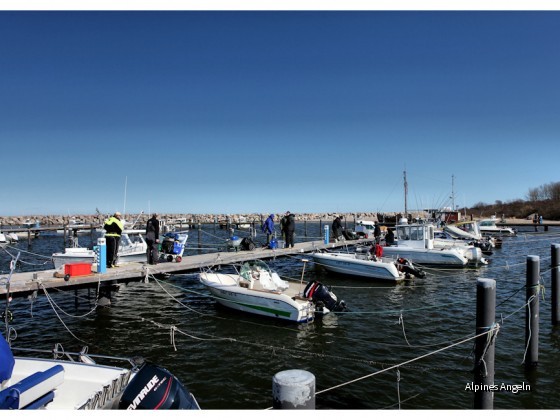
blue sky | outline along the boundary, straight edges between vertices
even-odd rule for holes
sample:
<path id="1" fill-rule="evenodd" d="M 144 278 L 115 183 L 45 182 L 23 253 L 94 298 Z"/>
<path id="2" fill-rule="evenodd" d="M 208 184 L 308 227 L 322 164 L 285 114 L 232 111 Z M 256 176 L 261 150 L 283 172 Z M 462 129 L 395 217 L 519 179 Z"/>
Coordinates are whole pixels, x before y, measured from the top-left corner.
<path id="1" fill-rule="evenodd" d="M 106 213 L 118 210 L 127 212 L 202 213 L 403 211 L 403 171 L 408 172 L 408 209 L 449 205 L 454 175 L 455 202 L 459 207 L 525 198 L 529 189 L 559 180 L 560 88 L 560 12 L 326 11 L 155 11 L 25 12 L 1 11 L 0 20 L 0 137 L 4 185 L 0 191 L 0 215 L 61 214 L 93 214 L 97 208 Z"/>

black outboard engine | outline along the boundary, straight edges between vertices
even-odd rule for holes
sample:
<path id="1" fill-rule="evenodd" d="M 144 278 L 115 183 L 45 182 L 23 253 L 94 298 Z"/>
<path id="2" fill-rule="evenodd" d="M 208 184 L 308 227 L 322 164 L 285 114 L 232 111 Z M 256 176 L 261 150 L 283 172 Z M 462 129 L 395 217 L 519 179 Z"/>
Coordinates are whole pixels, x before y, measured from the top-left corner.
<path id="1" fill-rule="evenodd" d="M 342 300 L 339 300 L 330 290 L 321 283 L 317 281 L 309 282 L 304 290 L 304 297 L 310 299 L 315 303 L 318 308 L 322 306 L 326 307 L 329 311 L 338 312 L 342 312 L 347 311 L 346 303 Z"/>
<path id="2" fill-rule="evenodd" d="M 406 278 L 411 278 L 411 276 L 418 278 L 424 278 L 427 274 L 422 270 L 414 267 L 412 263 L 406 259 L 402 258 L 397 258 L 397 266 L 398 270 L 406 274 Z"/>
<path id="3" fill-rule="evenodd" d="M 148 363 L 143 366 L 126 387 L 120 400 L 118 408 L 131 410 L 138 409 L 186 409 L 199 410 L 200 408 L 195 398 L 181 383 L 175 376 L 165 369 Z"/>

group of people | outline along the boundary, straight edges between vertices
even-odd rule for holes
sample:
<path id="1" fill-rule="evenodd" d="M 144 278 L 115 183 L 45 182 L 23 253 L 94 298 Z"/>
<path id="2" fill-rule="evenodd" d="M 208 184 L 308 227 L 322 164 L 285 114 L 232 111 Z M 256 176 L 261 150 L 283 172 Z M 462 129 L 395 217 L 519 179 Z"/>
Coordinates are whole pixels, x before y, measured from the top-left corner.
<path id="1" fill-rule="evenodd" d="M 105 221 L 103 228 L 105 230 L 106 248 L 106 268 L 112 268 L 116 267 L 116 263 L 118 256 L 118 251 L 120 240 L 124 227 L 122 220 L 122 214 L 117 211 Z M 157 264 L 159 259 L 158 246 L 159 248 L 159 221 L 155 212 L 146 224 L 146 235 L 145 239 L 147 244 L 147 263 L 153 265 Z"/>
<path id="2" fill-rule="evenodd" d="M 295 217 L 296 216 L 289 211 L 287 211 L 281 219 L 280 222 L 280 226 L 282 238 L 284 240 L 285 248 L 294 248 Z M 274 214 L 270 214 L 267 218 L 262 225 L 261 229 L 263 233 L 267 235 L 266 243 L 265 247 L 270 247 L 271 241 L 274 237 Z"/>

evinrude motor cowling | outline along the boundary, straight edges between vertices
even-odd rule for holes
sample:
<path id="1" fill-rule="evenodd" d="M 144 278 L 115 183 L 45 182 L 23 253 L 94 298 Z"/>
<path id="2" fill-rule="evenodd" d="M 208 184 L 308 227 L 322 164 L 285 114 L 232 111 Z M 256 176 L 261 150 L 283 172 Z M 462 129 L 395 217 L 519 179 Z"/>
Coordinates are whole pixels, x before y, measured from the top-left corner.
<path id="1" fill-rule="evenodd" d="M 312 300 L 318 307 L 322 306 L 326 307 L 329 311 L 340 312 L 348 311 L 344 300 L 339 300 L 330 290 L 330 288 L 328 288 L 321 283 L 316 281 L 309 282 L 304 290 L 304 297 Z"/>
<path id="2" fill-rule="evenodd" d="M 175 376 L 165 369 L 155 365 L 146 363 L 138 372 L 130 382 L 124 391 L 119 402 L 118 409 L 186 409 L 199 410 L 200 408 L 195 398 L 182 384 Z"/>

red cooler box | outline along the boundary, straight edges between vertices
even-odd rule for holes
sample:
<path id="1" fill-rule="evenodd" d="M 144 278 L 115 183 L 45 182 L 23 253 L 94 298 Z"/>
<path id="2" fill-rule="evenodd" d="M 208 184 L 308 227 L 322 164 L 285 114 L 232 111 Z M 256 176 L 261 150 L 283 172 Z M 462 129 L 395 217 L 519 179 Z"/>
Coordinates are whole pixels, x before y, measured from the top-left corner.
<path id="1" fill-rule="evenodd" d="M 76 276 L 80 276 L 89 275 L 92 273 L 91 268 L 91 264 L 87 263 L 72 263 L 68 264 L 65 264 L 65 275 Z"/>

